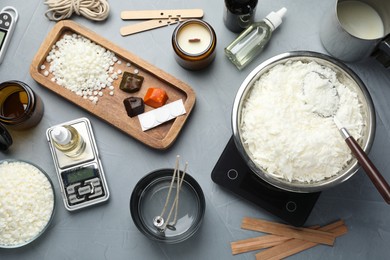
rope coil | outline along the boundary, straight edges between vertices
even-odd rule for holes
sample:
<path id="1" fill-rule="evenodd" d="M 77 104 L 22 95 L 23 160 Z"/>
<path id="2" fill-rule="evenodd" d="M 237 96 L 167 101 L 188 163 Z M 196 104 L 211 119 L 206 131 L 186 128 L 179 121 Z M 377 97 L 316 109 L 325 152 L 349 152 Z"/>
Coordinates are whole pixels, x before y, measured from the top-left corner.
<path id="1" fill-rule="evenodd" d="M 52 21 L 57 21 L 69 18 L 74 12 L 78 15 L 81 15 L 89 19 L 96 21 L 101 21 L 106 19 L 109 13 L 109 5 L 107 0 L 45 0 L 45 4 L 50 8 L 45 12 L 45 16 Z"/>

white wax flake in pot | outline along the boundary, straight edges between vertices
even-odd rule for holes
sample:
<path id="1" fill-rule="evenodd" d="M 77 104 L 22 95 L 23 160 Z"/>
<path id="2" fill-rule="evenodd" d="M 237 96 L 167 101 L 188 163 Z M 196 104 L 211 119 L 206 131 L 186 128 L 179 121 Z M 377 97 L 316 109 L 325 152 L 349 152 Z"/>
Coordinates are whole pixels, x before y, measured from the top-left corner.
<path id="1" fill-rule="evenodd" d="M 54 206 L 54 194 L 50 183 L 44 174 L 37 168 L 29 164 L 22 162 L 4 162 L 0 164 L 0 246 L 14 246 L 28 242 L 34 238 L 45 228 L 51 217 Z"/>
<path id="2" fill-rule="evenodd" d="M 74 34 L 70 35 L 64 35 L 64 37 L 58 41 L 53 46 L 45 60 L 50 63 L 49 72 L 54 75 L 54 81 L 59 85 L 73 92 L 78 93 L 84 92 L 87 97 L 85 99 L 89 98 L 91 92 L 104 88 L 111 85 L 114 79 L 110 77 L 114 70 L 112 66 L 114 64 L 113 60 L 117 61 L 118 59 L 113 52 L 108 50 L 86 38 L 80 35 Z"/>
<path id="3" fill-rule="evenodd" d="M 337 90 L 331 81 L 321 74 L 313 71 L 308 73 L 303 80 L 303 95 L 306 102 L 309 106 L 312 106 L 312 111 L 317 114 L 324 117 L 329 117 L 335 115 L 339 107 L 339 103 L 340 101 Z"/>
<path id="4" fill-rule="evenodd" d="M 316 78 L 312 79 L 313 86 L 305 96 L 303 89 L 303 81 L 309 73 L 316 72 L 330 81 L 337 91 L 338 107 L 334 112 L 336 117 L 350 130 L 351 135 L 357 139 L 361 138 L 362 131 L 364 123 L 360 104 L 357 93 L 353 91 L 353 87 L 344 85 L 339 82 L 335 71 L 314 62 L 306 63 L 299 61 L 290 61 L 284 64 L 277 65 L 261 76 L 259 80 L 255 82 L 243 106 L 241 118 L 241 133 L 244 143 L 254 162 L 268 174 L 291 181 L 306 182 L 316 182 L 335 175 L 352 159 L 350 150 L 341 137 L 339 132 L 333 121 L 333 117 L 321 117 L 314 111 L 317 106 L 330 106 L 329 110 L 334 110 L 335 100 L 333 90 L 329 91 L 329 84 L 322 79 Z M 318 104 L 308 104 L 308 98 L 314 99 Z M 328 100 L 323 101 L 317 100 L 314 96 L 320 97 Z"/>

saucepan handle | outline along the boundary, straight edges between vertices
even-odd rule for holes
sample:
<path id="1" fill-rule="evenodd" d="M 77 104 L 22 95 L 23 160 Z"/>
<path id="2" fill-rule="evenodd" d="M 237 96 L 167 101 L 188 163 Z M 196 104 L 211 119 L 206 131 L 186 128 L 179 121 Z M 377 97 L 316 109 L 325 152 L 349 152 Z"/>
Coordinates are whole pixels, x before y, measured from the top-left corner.
<path id="1" fill-rule="evenodd" d="M 376 48 L 372 54 L 373 58 L 374 57 L 382 64 L 387 68 L 390 67 L 390 34 L 389 34 L 380 42 L 379 43 Z"/>
<path id="2" fill-rule="evenodd" d="M 350 148 L 352 152 L 353 152 L 359 163 L 373 183 L 386 202 L 390 205 L 390 187 L 389 185 L 381 174 L 369 158 L 356 141 L 352 136 L 345 139 L 347 144 Z"/>

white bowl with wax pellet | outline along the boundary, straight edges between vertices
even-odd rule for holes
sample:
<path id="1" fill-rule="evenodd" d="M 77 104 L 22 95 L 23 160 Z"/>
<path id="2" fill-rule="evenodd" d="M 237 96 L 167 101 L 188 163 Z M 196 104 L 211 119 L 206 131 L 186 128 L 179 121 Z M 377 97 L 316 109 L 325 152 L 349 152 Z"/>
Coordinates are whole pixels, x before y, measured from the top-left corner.
<path id="1" fill-rule="evenodd" d="M 55 209 L 55 195 L 52 182 L 47 174 L 37 166 L 29 162 L 18 160 L 7 159 L 0 161 L 0 248 L 18 248 L 29 244 L 39 238 L 47 229 L 52 221 Z"/>

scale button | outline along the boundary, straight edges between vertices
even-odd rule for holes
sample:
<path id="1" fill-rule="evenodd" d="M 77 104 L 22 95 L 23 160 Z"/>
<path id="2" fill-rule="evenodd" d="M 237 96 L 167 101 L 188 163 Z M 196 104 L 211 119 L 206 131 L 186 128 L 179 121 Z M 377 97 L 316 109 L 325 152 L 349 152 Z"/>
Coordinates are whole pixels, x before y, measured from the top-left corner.
<path id="1" fill-rule="evenodd" d="M 73 204 L 74 204 L 84 201 L 85 199 L 84 197 L 78 198 L 77 197 L 74 193 L 72 196 L 71 194 L 68 198 L 70 203 Z"/>
<path id="2" fill-rule="evenodd" d="M 6 14 L 4 14 L 3 17 L 4 20 L 7 20 L 8 19 L 8 15 Z"/>
<path id="3" fill-rule="evenodd" d="M 10 23 L 9 22 L 5 22 L 5 26 L 8 27 L 9 27 Z"/>
<path id="4" fill-rule="evenodd" d="M 286 204 L 286 208 L 288 212 L 295 212 L 297 209 L 297 204 L 293 201 L 288 201 Z"/>
<path id="5" fill-rule="evenodd" d="M 227 173 L 228 178 L 232 180 L 233 180 L 237 179 L 238 175 L 238 171 L 234 169 L 230 169 Z"/>
<path id="6" fill-rule="evenodd" d="M 95 187 L 95 193 L 89 196 L 89 199 L 97 197 L 103 194 L 103 191 L 101 186 L 97 187 Z"/>
<path id="7" fill-rule="evenodd" d="M 75 192 L 75 187 L 79 186 L 80 184 L 81 183 L 78 183 L 71 185 L 66 188 L 68 194 L 74 194 Z"/>
<path id="8" fill-rule="evenodd" d="M 98 178 L 95 178 L 85 181 L 85 183 L 89 183 L 93 185 L 94 186 L 99 186 L 100 184 L 100 179 Z"/>
<path id="9" fill-rule="evenodd" d="M 81 196 L 91 193 L 91 186 L 89 185 L 81 187 L 78 189 L 78 194 Z"/>

